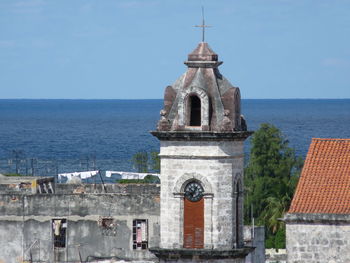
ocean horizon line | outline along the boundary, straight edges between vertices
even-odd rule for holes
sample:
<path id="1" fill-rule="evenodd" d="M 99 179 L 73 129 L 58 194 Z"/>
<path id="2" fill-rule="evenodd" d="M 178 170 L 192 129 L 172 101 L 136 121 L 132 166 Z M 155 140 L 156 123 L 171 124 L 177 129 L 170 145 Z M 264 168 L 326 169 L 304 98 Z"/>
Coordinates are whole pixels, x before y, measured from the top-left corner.
<path id="1" fill-rule="evenodd" d="M 92 98 L 0 98 L 0 101 L 11 101 L 9 100 L 16 101 L 33 101 L 38 100 L 59 101 L 110 101 L 150 101 L 163 100 L 163 98 L 141 99 L 124 99 L 112 98 L 114 99 L 108 98 L 100 98 L 96 99 Z M 350 98 L 242 98 L 242 100 L 350 100 Z"/>

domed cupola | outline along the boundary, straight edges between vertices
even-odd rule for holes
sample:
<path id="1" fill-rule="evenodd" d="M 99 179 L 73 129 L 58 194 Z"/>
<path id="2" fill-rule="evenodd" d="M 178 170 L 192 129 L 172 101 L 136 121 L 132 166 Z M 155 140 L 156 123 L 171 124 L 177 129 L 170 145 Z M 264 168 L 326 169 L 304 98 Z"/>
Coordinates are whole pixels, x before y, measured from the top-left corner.
<path id="1" fill-rule="evenodd" d="M 173 85 L 166 88 L 164 98 L 164 107 L 161 113 L 161 118 L 157 127 L 157 131 L 185 131 L 208 132 L 226 132 L 245 131 L 246 127 L 245 122 L 241 116 L 240 105 L 240 95 L 239 88 L 235 87 L 226 79 L 221 75 L 218 69 L 222 62 L 218 60 L 218 55 L 209 47 L 208 43 L 201 42 L 194 51 L 188 55 L 188 60 L 183 63 L 189 68 Z"/>
<path id="2" fill-rule="evenodd" d="M 193 52 L 191 52 L 188 56 L 188 61 L 184 62 L 188 67 L 207 67 L 212 68 L 217 67 L 222 64 L 222 62 L 218 60 L 218 55 L 209 47 L 208 43 L 202 42 L 201 42 Z"/>

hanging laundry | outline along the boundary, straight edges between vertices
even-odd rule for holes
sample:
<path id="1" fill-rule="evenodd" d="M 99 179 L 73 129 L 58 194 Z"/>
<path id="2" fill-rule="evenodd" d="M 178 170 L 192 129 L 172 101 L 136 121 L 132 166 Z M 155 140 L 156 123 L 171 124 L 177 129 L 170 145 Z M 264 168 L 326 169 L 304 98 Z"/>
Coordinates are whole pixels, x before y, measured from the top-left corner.
<path id="1" fill-rule="evenodd" d="M 142 243 L 142 234 L 141 223 L 139 222 L 137 223 L 136 234 L 136 242 L 138 243 Z"/>
<path id="2" fill-rule="evenodd" d="M 157 176 L 159 179 L 160 175 L 161 174 L 153 173 L 138 173 L 132 172 L 114 171 L 106 171 L 105 174 L 106 177 L 110 177 L 114 174 L 116 174 L 121 176 L 121 179 L 143 179 L 148 175 Z"/>
<path id="3" fill-rule="evenodd" d="M 90 171 L 80 172 L 68 173 L 64 173 L 58 174 L 58 178 L 60 181 L 62 177 L 66 177 L 68 179 L 66 180 L 70 180 L 74 177 L 78 177 L 82 179 L 92 178 L 90 177 L 95 176 L 100 172 L 97 170 L 95 171 Z"/>
<path id="4" fill-rule="evenodd" d="M 54 234 L 55 236 L 59 236 L 60 234 L 61 224 L 61 220 L 54 220 L 53 222 Z"/>
<path id="5" fill-rule="evenodd" d="M 97 175 L 99 171 L 88 171 L 86 172 L 82 172 L 78 173 L 81 175 L 79 175 L 81 179 L 92 178 L 90 177 L 95 176 Z"/>
<path id="6" fill-rule="evenodd" d="M 105 174 L 106 177 L 111 177 L 113 173 L 116 173 L 112 171 L 106 171 Z"/>
<path id="7" fill-rule="evenodd" d="M 142 241 L 147 241 L 147 224 L 144 220 L 142 223 L 141 221 L 141 229 Z"/>

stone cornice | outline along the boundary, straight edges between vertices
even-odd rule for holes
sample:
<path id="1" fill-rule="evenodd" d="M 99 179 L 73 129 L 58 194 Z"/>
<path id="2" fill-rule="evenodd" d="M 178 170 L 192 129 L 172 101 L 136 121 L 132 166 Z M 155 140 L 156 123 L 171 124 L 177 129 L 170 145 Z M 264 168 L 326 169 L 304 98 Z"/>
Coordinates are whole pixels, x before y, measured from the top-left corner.
<path id="1" fill-rule="evenodd" d="M 212 132 L 208 131 L 208 132 L 203 131 L 199 132 L 191 131 L 150 131 L 151 134 L 156 137 L 160 140 L 166 140 L 189 141 L 225 141 L 223 140 L 232 141 L 240 141 L 244 140 L 254 133 L 251 131 L 247 131 L 225 132 Z"/>
<path id="2" fill-rule="evenodd" d="M 173 249 L 153 248 L 149 248 L 150 252 L 154 253 L 158 258 L 166 260 L 169 259 L 173 260 L 178 259 L 176 260 L 183 259 L 193 259 L 195 262 L 199 259 L 206 259 L 204 260 L 213 259 L 225 259 L 232 258 L 230 259 L 239 258 L 243 258 L 255 249 L 254 247 L 244 247 L 242 248 L 238 248 L 226 250 L 216 249 Z"/>
<path id="3" fill-rule="evenodd" d="M 216 68 L 222 64 L 224 62 L 220 61 L 185 61 L 184 64 L 191 68 Z"/>
<path id="4" fill-rule="evenodd" d="M 215 160 L 220 159 L 231 159 L 244 158 L 244 154 L 231 155 L 227 156 L 218 156 L 200 155 L 196 156 L 190 155 L 171 155 L 159 154 L 160 157 L 164 159 L 202 159 L 210 160 L 213 159 Z"/>
<path id="5" fill-rule="evenodd" d="M 333 224 L 337 224 L 350 223 L 350 214 L 322 214 L 312 213 L 308 214 L 304 213 L 288 213 L 284 216 L 283 221 L 284 221 L 288 224 L 307 223 L 314 223 Z"/>
<path id="6" fill-rule="evenodd" d="M 173 193 L 173 196 L 176 198 L 184 198 L 185 196 L 186 195 L 182 192 L 178 192 L 180 193 Z M 212 199 L 214 196 L 214 194 L 212 193 L 203 193 L 203 198 L 208 199 Z"/>

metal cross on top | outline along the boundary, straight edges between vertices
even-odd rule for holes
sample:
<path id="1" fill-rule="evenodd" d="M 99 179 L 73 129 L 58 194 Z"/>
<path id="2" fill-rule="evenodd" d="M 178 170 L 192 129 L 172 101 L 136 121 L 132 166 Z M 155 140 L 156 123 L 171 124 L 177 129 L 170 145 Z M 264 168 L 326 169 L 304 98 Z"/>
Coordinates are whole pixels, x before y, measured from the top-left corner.
<path id="1" fill-rule="evenodd" d="M 205 26 L 204 13 L 204 8 L 202 5 L 202 25 L 196 25 L 193 27 L 198 27 L 202 28 L 202 42 L 206 41 L 205 40 L 205 28 L 210 27 L 212 26 L 206 25 Z"/>

